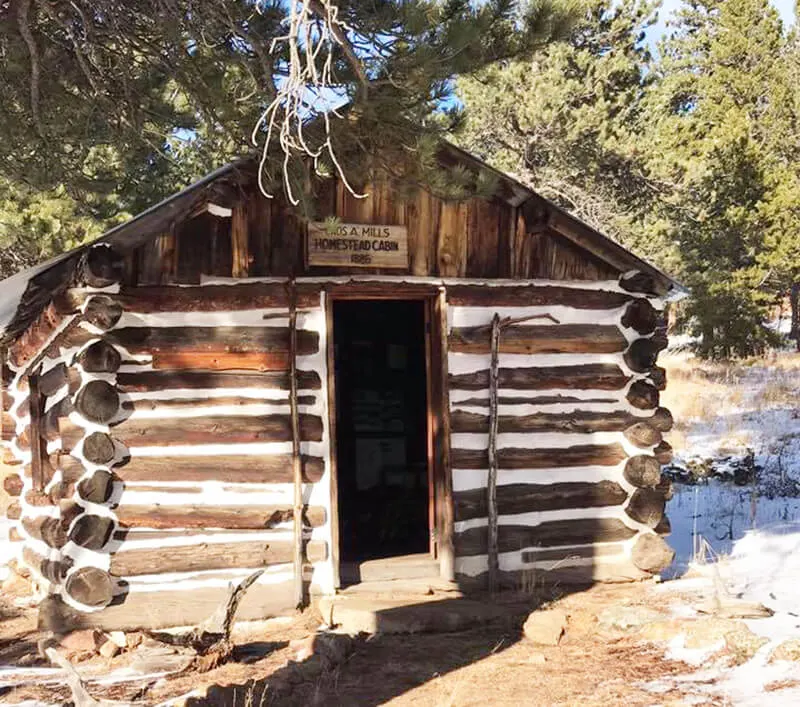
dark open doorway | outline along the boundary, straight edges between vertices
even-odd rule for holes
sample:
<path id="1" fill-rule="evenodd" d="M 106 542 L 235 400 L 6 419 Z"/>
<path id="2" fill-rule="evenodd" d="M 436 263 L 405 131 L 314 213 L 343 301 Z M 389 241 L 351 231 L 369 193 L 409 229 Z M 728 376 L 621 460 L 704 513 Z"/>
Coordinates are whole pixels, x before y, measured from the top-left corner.
<path id="1" fill-rule="evenodd" d="M 430 540 L 429 518 L 430 498 L 429 488 L 425 315 L 425 302 L 409 300 L 345 300 L 333 302 L 337 470 L 340 556 L 343 572 L 353 582 L 352 568 L 368 560 L 428 553 Z"/>

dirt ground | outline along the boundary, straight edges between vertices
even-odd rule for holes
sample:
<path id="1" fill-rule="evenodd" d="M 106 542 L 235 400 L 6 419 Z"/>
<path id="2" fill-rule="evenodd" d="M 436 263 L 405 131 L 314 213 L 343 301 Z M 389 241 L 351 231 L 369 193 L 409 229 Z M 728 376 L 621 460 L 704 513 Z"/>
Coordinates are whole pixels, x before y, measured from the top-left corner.
<path id="1" fill-rule="evenodd" d="M 426 707 L 481 705 L 623 705 L 627 707 L 689 704 L 724 705 L 720 701 L 687 702 L 678 689 L 656 695 L 644 688 L 646 682 L 693 671 L 682 662 L 664 660 L 664 646 L 643 643 L 631 635 L 599 626 L 597 616 L 610 606 L 647 606 L 653 602 L 646 585 L 603 585 L 565 596 L 552 604 L 570 616 L 566 633 L 558 647 L 538 647 L 522 635 L 522 624 L 532 606 L 509 601 L 504 617 L 466 631 L 451 633 L 359 637 L 351 655 L 337 667 L 309 677 L 298 676 L 295 651 L 288 642 L 311 635 L 321 623 L 311 612 L 289 620 L 240 625 L 235 636 L 237 647 L 233 661 L 208 672 L 172 675 L 165 679 L 139 680 L 104 686 L 90 679 L 88 688 L 94 697 L 156 705 L 206 686 L 240 686 L 223 692 L 213 687 L 204 701 L 191 704 L 272 705 L 412 705 Z M 1 619 L 0 664 L 48 665 L 36 655 L 37 634 L 32 610 L 12 610 L 6 603 Z M 58 677 L 52 684 L 28 684 L 0 688 L 0 703 L 11 704 L 30 699 L 51 705 L 67 702 L 71 694 Z M 110 661 L 98 656 L 80 665 L 81 670 L 111 671 L 130 664 L 132 653 L 124 653 Z"/>

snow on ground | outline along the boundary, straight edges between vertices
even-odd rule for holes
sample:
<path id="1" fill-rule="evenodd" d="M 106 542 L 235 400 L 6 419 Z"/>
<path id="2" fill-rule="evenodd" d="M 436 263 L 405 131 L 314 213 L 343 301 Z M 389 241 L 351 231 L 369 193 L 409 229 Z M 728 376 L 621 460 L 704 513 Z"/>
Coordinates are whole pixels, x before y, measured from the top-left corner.
<path id="1" fill-rule="evenodd" d="M 667 436 L 675 449 L 675 460 L 665 471 L 674 479 L 674 495 L 666 509 L 673 529 L 668 539 L 677 556 L 669 575 L 681 574 L 701 546 L 712 557 L 731 553 L 734 541 L 743 537 L 746 531 L 800 519 L 800 358 L 790 354 L 782 354 L 769 360 L 762 359 L 750 364 L 701 364 L 687 356 L 667 357 L 668 384 L 662 403 L 671 410 L 676 421 L 675 430 Z"/>
<path id="2" fill-rule="evenodd" d="M 673 531 L 667 539 L 676 552 L 676 560 L 665 577 L 681 577 L 695 559 L 694 576 L 665 582 L 660 589 L 709 600 L 723 592 L 727 597 L 762 604 L 775 612 L 770 618 L 744 620 L 750 631 L 769 640 L 748 661 L 736 666 L 712 657 L 712 652 L 685 648 L 682 635 L 671 641 L 664 656 L 698 667 L 696 671 L 648 685 L 655 695 L 679 685 L 702 701 L 711 697 L 742 707 L 800 704 L 800 662 L 770 659 L 775 648 L 786 640 L 800 640 L 800 424 L 800 356 L 785 353 L 749 364 L 702 364 L 687 356 L 666 358 L 669 384 L 661 403 L 671 410 L 677 425 L 668 438 L 675 448 L 675 461 L 664 470 L 674 479 L 674 495 L 666 507 Z"/>
<path id="3" fill-rule="evenodd" d="M 665 658 L 683 661 L 700 669 L 680 676 L 655 681 L 647 687 L 655 693 L 665 692 L 677 685 L 698 695 L 723 697 L 738 707 L 765 707 L 800 704 L 800 662 L 772 659 L 772 652 L 786 640 L 800 641 L 800 548 L 800 521 L 746 532 L 744 537 L 734 543 L 730 555 L 714 563 L 698 568 L 699 576 L 665 582 L 658 591 L 706 598 L 721 594 L 746 602 L 762 604 L 776 613 L 770 618 L 745 619 L 746 626 L 755 634 L 769 640 L 750 659 L 740 665 L 733 665 L 712 659 L 716 646 L 704 650 L 684 648 L 682 635 L 671 641 L 665 654 Z"/>

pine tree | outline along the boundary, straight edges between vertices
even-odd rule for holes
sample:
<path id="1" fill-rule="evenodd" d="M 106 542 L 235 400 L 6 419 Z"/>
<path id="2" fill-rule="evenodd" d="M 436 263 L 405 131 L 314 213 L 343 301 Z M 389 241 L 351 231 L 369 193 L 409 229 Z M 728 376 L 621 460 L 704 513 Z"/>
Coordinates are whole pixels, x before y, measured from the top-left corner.
<path id="1" fill-rule="evenodd" d="M 457 135 L 462 144 L 502 169 L 510 171 L 539 192 L 621 242 L 674 270 L 674 255 L 662 237 L 666 226 L 659 216 L 657 196 L 660 186 L 652 181 L 646 171 L 642 130 L 642 104 L 651 82 L 649 49 L 645 41 L 645 31 L 656 19 L 657 4 L 640 0 L 591 0 L 570 36 L 535 53 L 530 59 L 492 65 L 477 75 L 460 79 L 458 87 L 465 104 L 465 125 Z"/>
<path id="2" fill-rule="evenodd" d="M 184 182 L 251 150 L 250 134 L 295 59 L 286 50 L 288 2 L 281 0 L 135 0 L 121 3 L 116 0 L 12 0 L 0 4 L 0 82 L 4 95 L 0 108 L 0 175 L 46 189 L 64 184 L 74 193 L 123 191 L 124 201 L 134 201 L 146 183 L 153 196 L 166 194 Z M 492 0 L 477 4 L 464 0 L 337 0 L 338 16 L 349 30 L 344 46 L 334 45 L 334 88 L 350 103 L 346 119 L 333 119 L 333 141 L 341 158 L 358 166 L 365 156 L 386 153 L 409 156 L 429 148 L 454 122 L 438 108 L 451 92 L 453 77 L 537 47 L 562 31 L 572 17 L 567 0 L 537 0 L 522 5 L 513 0 Z M 268 173 L 277 178 L 284 156 L 277 149 L 268 155 Z M 309 121 L 305 139 L 318 142 L 322 121 Z M 98 155 L 111 155 L 103 171 L 94 163 Z M 325 8 L 317 1 L 317 19 L 324 20 Z"/>
<path id="3" fill-rule="evenodd" d="M 777 247 L 778 222 L 790 172 L 780 154 L 779 143 L 786 134 L 786 78 L 782 58 L 786 42 L 777 13 L 768 0 L 693 0 L 679 14 L 675 31 L 660 47 L 663 58 L 657 67 L 654 88 L 648 99 L 648 142 L 651 146 L 648 168 L 672 188 L 667 198 L 671 213 L 671 229 L 682 253 L 682 276 L 693 292 L 687 311 L 696 333 L 701 336 L 700 352 L 710 357 L 756 354 L 775 339 L 763 324 L 768 305 L 775 301 L 776 291 L 768 287 L 770 260 Z"/>

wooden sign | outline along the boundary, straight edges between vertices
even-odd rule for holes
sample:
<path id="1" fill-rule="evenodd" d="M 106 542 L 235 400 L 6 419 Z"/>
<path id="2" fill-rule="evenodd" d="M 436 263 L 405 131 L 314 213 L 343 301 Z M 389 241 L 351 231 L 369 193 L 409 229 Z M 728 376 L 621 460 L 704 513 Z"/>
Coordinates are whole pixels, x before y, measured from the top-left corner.
<path id="1" fill-rule="evenodd" d="M 311 222 L 308 227 L 307 246 L 307 265 L 312 266 L 333 266 L 356 267 L 392 268 L 406 269 L 409 267 L 407 230 L 406 226 L 340 223 L 332 227 L 322 222 Z"/>

